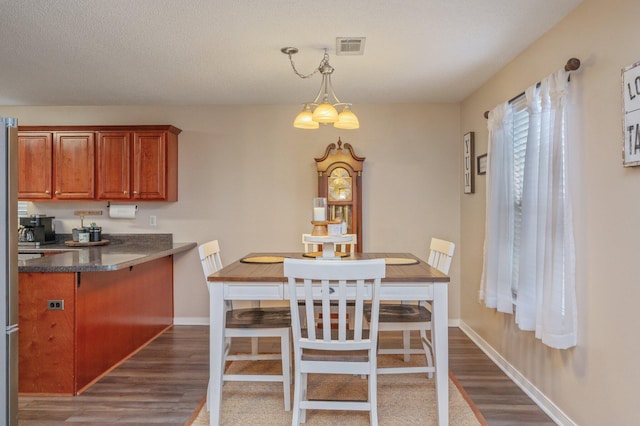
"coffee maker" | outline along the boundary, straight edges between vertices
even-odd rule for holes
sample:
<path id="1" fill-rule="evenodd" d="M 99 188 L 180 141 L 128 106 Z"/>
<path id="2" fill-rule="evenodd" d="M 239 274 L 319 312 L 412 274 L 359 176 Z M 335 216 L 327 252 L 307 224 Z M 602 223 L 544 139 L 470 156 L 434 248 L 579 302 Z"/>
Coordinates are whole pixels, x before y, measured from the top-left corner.
<path id="1" fill-rule="evenodd" d="M 56 217 L 48 217 L 50 216 L 36 214 L 28 217 L 19 217 L 19 225 L 24 228 L 23 234 L 25 235 L 24 242 L 35 243 L 34 245 L 50 244 L 55 243 L 56 239 L 53 219 Z M 20 243 L 23 243 L 22 239 L 24 238 L 20 234 Z"/>

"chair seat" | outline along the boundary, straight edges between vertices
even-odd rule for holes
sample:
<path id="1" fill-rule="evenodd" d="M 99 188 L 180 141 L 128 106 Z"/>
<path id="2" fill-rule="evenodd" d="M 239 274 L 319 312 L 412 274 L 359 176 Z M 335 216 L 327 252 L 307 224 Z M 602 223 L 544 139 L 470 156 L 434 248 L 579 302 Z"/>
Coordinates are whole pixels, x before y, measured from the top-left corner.
<path id="1" fill-rule="evenodd" d="M 413 322 L 426 322 L 431 321 L 431 312 L 423 306 L 416 305 L 396 304 L 380 304 L 379 323 L 399 323 L 404 322 L 408 323 Z M 365 314 L 367 321 L 370 321 L 371 312 L 369 306 L 365 310 Z"/>
<path id="2" fill-rule="evenodd" d="M 235 309 L 227 312 L 226 317 L 226 328 L 286 328 L 291 326 L 291 314 L 289 308 L 265 307 L 259 308 Z"/>

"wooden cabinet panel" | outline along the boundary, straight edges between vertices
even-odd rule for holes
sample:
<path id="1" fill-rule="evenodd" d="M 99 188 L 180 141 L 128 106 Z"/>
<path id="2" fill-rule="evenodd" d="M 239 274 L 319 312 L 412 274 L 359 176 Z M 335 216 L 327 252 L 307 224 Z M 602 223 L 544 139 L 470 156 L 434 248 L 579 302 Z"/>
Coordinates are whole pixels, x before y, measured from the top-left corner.
<path id="1" fill-rule="evenodd" d="M 52 170 L 53 162 L 52 133 L 48 132 L 25 132 L 18 135 L 18 199 L 50 200 L 53 195 Z"/>
<path id="2" fill-rule="evenodd" d="M 74 354 L 75 334 L 75 303 L 76 273 L 19 273 L 19 347 L 18 351 L 19 365 L 19 393 L 44 394 L 53 393 L 58 394 L 73 395 L 75 390 L 75 358 Z M 64 310 L 49 310 L 47 304 L 48 300 L 64 300 Z"/>
<path id="3" fill-rule="evenodd" d="M 148 131 L 136 131 L 133 137 L 133 198 L 143 200 L 154 200 L 177 201 L 177 136 L 171 132 Z"/>
<path id="4" fill-rule="evenodd" d="M 94 144 L 95 136 L 93 132 L 56 132 L 54 141 L 55 197 L 61 200 L 90 199 L 94 199 L 94 165 L 95 161 L 94 152 Z"/>
<path id="5" fill-rule="evenodd" d="M 82 274 L 82 280 L 77 297 L 77 389 L 78 393 L 115 365 L 157 336 L 173 323 L 173 258 L 168 256 L 152 261 L 134 266 L 130 269 L 119 270 L 110 272 L 88 272 Z"/>
<path id="6" fill-rule="evenodd" d="M 109 132 L 97 132 L 96 165 L 96 198 L 107 200 L 128 200 L 131 196 L 131 132 L 123 131 L 113 131 Z"/>

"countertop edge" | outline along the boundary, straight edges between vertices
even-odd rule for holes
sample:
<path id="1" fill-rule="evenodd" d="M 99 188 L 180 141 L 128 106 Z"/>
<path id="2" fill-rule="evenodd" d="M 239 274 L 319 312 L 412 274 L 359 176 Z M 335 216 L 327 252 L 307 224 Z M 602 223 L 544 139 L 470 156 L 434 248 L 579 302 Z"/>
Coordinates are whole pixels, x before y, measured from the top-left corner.
<path id="1" fill-rule="evenodd" d="M 173 243 L 171 248 L 159 249 L 155 251 L 152 250 L 147 253 L 141 254 L 133 254 L 129 255 L 130 259 L 118 262 L 103 264 L 89 263 L 85 265 L 77 264 L 69 260 L 68 265 L 60 264 L 37 264 L 36 262 L 24 261 L 25 263 L 18 266 L 18 273 L 27 272 L 54 273 L 63 272 L 102 272 L 115 271 L 155 260 L 164 257 L 184 252 L 197 247 L 197 242 L 185 242 L 183 243 Z M 92 251 L 100 251 L 102 246 L 98 246 L 79 250 L 75 247 L 67 252 L 76 254 L 81 251 L 85 250 Z M 63 253 L 51 257 L 60 256 L 65 256 Z"/>

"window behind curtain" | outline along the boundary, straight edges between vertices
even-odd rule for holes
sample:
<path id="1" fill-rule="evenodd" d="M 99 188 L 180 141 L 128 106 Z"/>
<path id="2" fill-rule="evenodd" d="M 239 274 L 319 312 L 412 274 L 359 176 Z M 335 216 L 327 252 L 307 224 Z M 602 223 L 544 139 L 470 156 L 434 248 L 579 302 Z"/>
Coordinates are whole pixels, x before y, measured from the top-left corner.
<path id="1" fill-rule="evenodd" d="M 526 145 L 529 126 L 529 114 L 526 105 L 526 98 L 524 94 L 519 96 L 509 103 L 513 114 L 514 176 L 514 201 L 515 205 L 514 214 L 514 245 L 513 268 L 512 291 L 514 302 L 517 296 L 519 271 L 519 259 L 521 238 L 522 210 L 522 199 L 524 168 L 526 152 Z"/>

